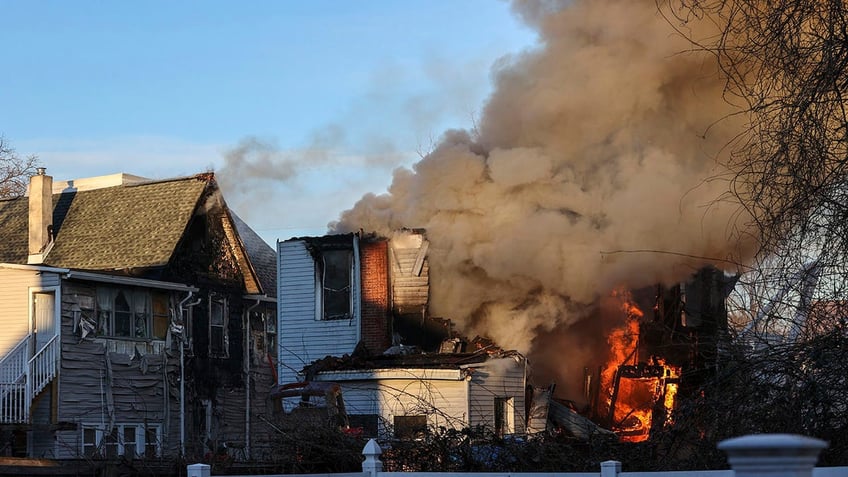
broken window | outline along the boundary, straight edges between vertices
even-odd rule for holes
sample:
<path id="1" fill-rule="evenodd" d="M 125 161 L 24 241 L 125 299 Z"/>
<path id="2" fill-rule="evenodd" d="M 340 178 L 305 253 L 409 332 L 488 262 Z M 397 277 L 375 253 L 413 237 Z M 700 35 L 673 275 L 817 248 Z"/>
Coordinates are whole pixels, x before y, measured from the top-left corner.
<path id="1" fill-rule="evenodd" d="M 161 292 L 154 292 L 152 295 L 152 306 L 153 318 L 152 337 L 158 339 L 165 339 L 166 337 L 170 322 L 170 306 L 168 294 Z"/>
<path id="2" fill-rule="evenodd" d="M 125 290 L 117 290 L 115 296 L 113 303 L 113 315 L 114 335 L 125 337 L 133 336 L 132 329 L 132 314 L 130 302 L 130 298 Z"/>
<path id="3" fill-rule="evenodd" d="M 424 437 L 427 431 L 427 420 L 425 415 L 409 415 L 405 416 L 394 416 L 394 434 L 397 439 L 415 439 Z"/>
<path id="4" fill-rule="evenodd" d="M 352 315 L 351 287 L 352 275 L 352 250 L 323 250 L 317 263 L 317 277 L 319 285 L 319 299 L 320 311 L 317 319 L 327 320 L 340 319 L 349 319 Z"/>
<path id="5" fill-rule="evenodd" d="M 494 416 L 495 434 L 498 436 L 502 436 L 506 434 L 510 434 L 514 432 L 514 422 L 513 418 L 514 414 L 514 402 L 512 397 L 494 397 Z"/>
<path id="6" fill-rule="evenodd" d="M 209 301 L 209 356 L 226 357 L 228 354 L 228 339 L 226 331 L 227 321 L 227 304 L 225 298 L 217 295 L 211 294 Z"/>
<path id="7" fill-rule="evenodd" d="M 170 320 L 169 297 L 167 293 L 161 292 L 150 292 L 149 290 L 132 288 L 98 287 L 96 303 L 97 331 L 98 335 L 131 338 L 148 338 L 165 339 Z"/>
<path id="8" fill-rule="evenodd" d="M 266 311 L 263 318 L 265 322 L 265 332 L 266 336 L 267 352 L 271 357 L 276 358 L 277 356 L 277 323 L 275 314 L 270 311 Z"/>

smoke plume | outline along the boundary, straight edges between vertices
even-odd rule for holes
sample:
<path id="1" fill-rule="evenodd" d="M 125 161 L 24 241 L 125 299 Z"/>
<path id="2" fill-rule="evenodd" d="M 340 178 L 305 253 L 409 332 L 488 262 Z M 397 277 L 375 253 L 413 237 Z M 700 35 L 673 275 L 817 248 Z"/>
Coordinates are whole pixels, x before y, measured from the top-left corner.
<path id="1" fill-rule="evenodd" d="M 366 195 L 332 225 L 333 231 L 372 230 L 387 235 L 400 227 L 424 227 L 430 240 L 431 312 L 460 323 L 468 334 L 486 335 L 505 347 L 528 352 L 538 336 L 566 329 L 563 345 L 578 360 L 604 336 L 599 323 L 586 324 L 587 306 L 619 286 L 633 288 L 660 282 L 678 282 L 709 261 L 738 257 L 742 219 L 737 206 L 719 200 L 727 190 L 726 171 L 720 167 L 723 150 L 741 123 L 727 115 L 734 111 L 722 97 L 723 84 L 713 59 L 697 51 L 664 19 L 654 0 L 593 0 L 569 2 L 565 7 L 552 2 L 519 2 L 513 7 L 525 21 L 539 28 L 539 47 L 502 61 L 494 71 L 495 88 L 474 131 L 447 131 L 433 151 L 410 169 L 397 169 L 387 195 Z"/>

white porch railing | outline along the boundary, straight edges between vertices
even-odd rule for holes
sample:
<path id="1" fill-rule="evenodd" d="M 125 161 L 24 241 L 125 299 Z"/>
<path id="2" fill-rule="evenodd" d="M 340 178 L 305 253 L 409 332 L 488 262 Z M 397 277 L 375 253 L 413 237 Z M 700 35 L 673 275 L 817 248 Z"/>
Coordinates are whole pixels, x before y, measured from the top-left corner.
<path id="1" fill-rule="evenodd" d="M 29 387 L 30 397 L 37 396 L 52 380 L 56 376 L 59 350 L 59 341 L 58 335 L 52 337 L 28 362 L 30 386 Z"/>
<path id="2" fill-rule="evenodd" d="M 29 335 L 18 343 L 0 362 L 0 383 L 13 383 L 18 381 L 21 377 L 25 375 L 27 362 L 28 353 Z"/>
<path id="3" fill-rule="evenodd" d="M 0 362 L 0 423 L 18 423 L 27 422 L 29 408 L 26 389 L 27 385 L 26 377 L 27 371 L 27 362 L 29 346 L 29 337 L 27 336 L 18 343 Z"/>
<path id="4" fill-rule="evenodd" d="M 735 477 L 834 477 L 848 475 L 848 467 L 814 468 L 820 451 L 827 447 L 827 442 L 798 435 L 778 434 L 765 434 L 740 437 L 721 442 L 718 447 L 727 453 L 732 470 L 659 472 L 622 472 L 620 462 L 608 461 L 601 463 L 600 472 L 571 473 L 460 473 L 461 477 Z M 456 473 L 425 473 L 383 472 L 380 457 L 382 450 L 373 438 L 365 446 L 362 453 L 365 458 L 362 465 L 362 472 L 330 474 L 294 474 L 261 477 L 447 477 Z M 205 464 L 187 465 L 187 477 L 210 477 L 210 466 Z"/>
<path id="5" fill-rule="evenodd" d="M 59 353 L 59 335 L 52 337 L 35 355 L 29 358 L 29 348 L 32 336 L 27 336 L 18 343 L 0 362 L 0 423 L 4 424 L 13 423 L 25 423 L 29 422 L 31 402 L 55 377 L 57 372 Z"/>

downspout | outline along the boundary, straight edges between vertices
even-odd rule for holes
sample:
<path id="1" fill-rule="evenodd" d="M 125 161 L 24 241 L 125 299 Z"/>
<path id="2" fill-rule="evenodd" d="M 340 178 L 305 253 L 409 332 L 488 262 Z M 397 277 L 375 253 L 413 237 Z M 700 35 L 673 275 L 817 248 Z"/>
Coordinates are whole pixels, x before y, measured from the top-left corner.
<path id="1" fill-rule="evenodd" d="M 356 336 L 355 343 L 359 343 L 362 339 L 361 297 L 362 295 L 361 288 L 361 262 L 359 242 L 359 237 L 356 233 L 353 238 L 353 244 L 354 266 L 352 285 L 351 287 L 353 295 L 354 305 L 354 310 L 353 310 L 356 326 Z"/>
<path id="2" fill-rule="evenodd" d="M 181 456 L 185 458 L 185 383 L 184 360 L 184 353 L 187 328 L 187 323 L 183 316 L 183 307 L 187 310 L 201 302 L 200 298 L 191 303 L 186 303 L 194 296 L 194 291 L 189 291 L 187 296 L 178 304 L 178 311 L 183 327 L 182 339 L 180 341 L 180 448 Z"/>
<path id="3" fill-rule="evenodd" d="M 244 358 L 245 381 L 246 395 L 245 422 L 245 457 L 250 460 L 250 445 L 251 441 L 250 426 L 251 389 L 250 380 L 250 353 L 251 333 L 250 312 L 260 304 L 260 300 L 256 298 L 256 302 L 245 311 L 245 335 Z"/>

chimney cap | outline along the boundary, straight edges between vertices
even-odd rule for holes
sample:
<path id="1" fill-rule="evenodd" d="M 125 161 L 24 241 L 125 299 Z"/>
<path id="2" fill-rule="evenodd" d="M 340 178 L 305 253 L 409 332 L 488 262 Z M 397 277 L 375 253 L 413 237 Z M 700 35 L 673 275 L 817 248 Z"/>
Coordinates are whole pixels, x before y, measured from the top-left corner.
<path id="1" fill-rule="evenodd" d="M 36 174 L 41 176 L 45 175 L 46 171 L 46 167 L 36 167 Z"/>

